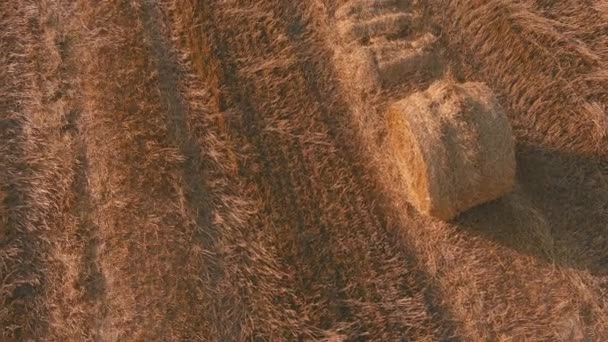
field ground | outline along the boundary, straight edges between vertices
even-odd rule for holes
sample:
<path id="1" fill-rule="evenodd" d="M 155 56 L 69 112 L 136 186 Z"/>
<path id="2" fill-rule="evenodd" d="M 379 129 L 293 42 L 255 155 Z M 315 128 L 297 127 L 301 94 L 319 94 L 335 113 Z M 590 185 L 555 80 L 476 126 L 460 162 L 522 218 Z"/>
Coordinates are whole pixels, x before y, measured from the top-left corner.
<path id="1" fill-rule="evenodd" d="M 156 340 L 211 341 L 266 340 L 387 341 L 608 341 L 608 6 L 605 1 L 479 0 L 307 0 L 153 0 L 111 1 L 26 0 L 0 1 L 0 341 L 147 341 Z M 512 194 L 470 210 L 448 223 L 419 215 L 405 199 L 406 186 L 390 153 L 385 112 L 390 105 L 442 79 L 487 83 L 508 115 L 516 139 L 517 182 Z"/>

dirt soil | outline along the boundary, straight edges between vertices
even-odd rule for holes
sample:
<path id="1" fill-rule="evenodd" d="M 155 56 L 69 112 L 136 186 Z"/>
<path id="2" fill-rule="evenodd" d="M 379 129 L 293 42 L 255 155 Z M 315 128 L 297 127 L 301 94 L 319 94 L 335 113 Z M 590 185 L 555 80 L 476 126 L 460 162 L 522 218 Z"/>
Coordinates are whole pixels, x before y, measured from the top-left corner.
<path id="1" fill-rule="evenodd" d="M 608 341 L 608 6 L 604 0 L 577 1 L 508 0 L 135 0 L 129 1 L 9 0 L 0 3 L 0 341 Z M 509 195 L 467 211 L 449 223 L 421 215 L 410 206 L 389 145 L 385 112 L 390 105 L 446 77 L 456 82 L 485 82 L 508 115 L 516 139 L 516 187 Z"/>

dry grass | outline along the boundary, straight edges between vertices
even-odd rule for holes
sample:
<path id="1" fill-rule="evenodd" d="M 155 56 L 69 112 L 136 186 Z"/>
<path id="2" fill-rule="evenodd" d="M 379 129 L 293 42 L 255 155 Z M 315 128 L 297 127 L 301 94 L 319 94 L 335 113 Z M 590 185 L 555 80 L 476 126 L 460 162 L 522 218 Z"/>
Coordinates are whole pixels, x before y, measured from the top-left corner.
<path id="1" fill-rule="evenodd" d="M 387 124 L 395 158 L 398 162 L 404 178 L 407 182 L 409 199 L 416 208 L 422 212 L 446 220 L 450 220 L 460 213 L 485 202 L 493 200 L 509 192 L 513 186 L 515 171 L 514 144 L 510 125 L 503 110 L 497 102 L 492 93 L 484 84 L 474 83 L 457 84 L 449 80 L 437 82 L 424 92 L 416 93 L 392 105 L 387 112 Z"/>
<path id="2" fill-rule="evenodd" d="M 600 1 L 565 6 L 551 1 L 437 1 L 365 0 L 313 1 L 249 0 L 75 1 L 0 1 L 0 294 L 0 341 L 172 340 L 226 341 L 343 340 L 607 340 L 608 332 L 607 222 L 608 178 L 601 148 L 606 105 L 605 10 Z M 518 173 L 514 193 L 468 211 L 450 224 L 419 215 L 406 200 L 407 189 L 395 159 L 386 157 L 390 141 L 384 114 L 389 104 L 425 89 L 450 67 L 460 82 L 486 81 L 516 126 Z M 342 19 L 349 21 L 355 41 L 338 36 L 337 26 Z M 402 58 L 410 50 L 416 58 Z"/>
<path id="3" fill-rule="evenodd" d="M 608 133 L 608 121 L 605 114 L 607 101 L 606 92 L 600 89 L 607 89 L 608 81 L 601 53 L 582 40 L 571 34 L 564 33 L 560 23 L 536 13 L 527 4 L 496 0 L 474 2 L 460 1 L 440 2 L 436 7 L 441 14 L 441 21 L 455 49 L 463 49 L 484 80 L 498 91 L 508 106 L 515 130 L 522 141 L 574 153 L 603 153 Z"/>
<path id="4" fill-rule="evenodd" d="M 291 306 L 297 300 L 290 285 L 292 274 L 283 268 L 275 247 L 280 243 L 269 230 L 273 225 L 271 218 L 263 214 L 265 208 L 263 196 L 258 184 L 243 176 L 243 168 L 254 167 L 250 147 L 245 144 L 237 148 L 239 142 L 231 131 L 231 115 L 221 110 L 222 100 L 218 93 L 221 74 L 218 65 L 220 61 L 209 57 L 214 57 L 207 39 L 204 18 L 197 14 L 197 3 L 188 1 L 178 1 L 163 5 L 163 12 L 167 15 L 172 40 L 180 56 L 180 64 L 183 71 L 184 83 L 182 90 L 188 104 L 196 106 L 188 117 L 188 126 L 201 144 L 201 158 L 211 162 L 206 174 L 214 186 L 211 193 L 217 203 L 214 220 L 218 233 L 216 242 L 223 270 L 219 281 L 205 284 L 198 290 L 213 293 L 214 315 L 205 318 L 207 325 L 198 329 L 199 336 L 214 336 L 220 340 L 245 340 L 252 336 L 266 336 L 276 339 L 307 331 L 294 311 L 281 309 Z"/>
<path id="5" fill-rule="evenodd" d="M 215 127 L 217 115 L 207 109 L 206 85 L 190 76 L 174 55 L 158 8 L 151 3 L 135 4 L 107 4 L 93 8 L 83 4 L 84 24 L 89 28 L 84 56 L 90 62 L 83 66 L 83 73 L 90 76 L 83 83 L 87 114 L 82 120 L 82 130 L 88 135 L 85 141 L 89 162 L 89 180 L 95 206 L 92 210 L 100 231 L 101 248 L 99 262 L 105 287 L 103 295 L 105 311 L 99 315 L 99 333 L 105 340 L 151 340 L 162 338 L 181 340 L 204 340 L 209 334 L 221 336 L 215 328 L 220 321 L 227 330 L 232 328 L 220 305 L 224 303 L 237 312 L 241 311 L 240 304 L 231 294 L 220 291 L 225 285 L 224 255 L 229 248 L 237 247 L 220 245 L 218 229 L 230 230 L 247 225 L 251 206 L 248 201 L 232 195 L 228 180 L 235 167 L 230 146 L 224 143 Z M 211 121 L 214 130 L 205 130 Z"/>
<path id="6" fill-rule="evenodd" d="M 69 336 L 81 336 L 81 327 L 86 323 L 88 314 L 81 311 L 79 289 L 63 285 L 78 282 L 74 278 L 80 266 L 79 260 L 83 255 L 84 238 L 78 235 L 78 214 L 74 205 L 75 195 L 72 188 L 76 163 L 72 136 L 64 129 L 68 120 L 68 109 L 74 105 L 70 82 L 65 82 L 65 38 L 61 20 L 57 15 L 55 3 L 26 2 L 3 3 L 1 11 L 4 30 L 2 34 L 2 97 L 1 113 L 3 144 L 0 149 L 1 185 L 5 193 L 1 232 L 0 257 L 1 270 L 0 299 L 2 306 L 0 317 L 1 336 L 3 340 L 20 340 L 37 339 L 63 331 L 56 336 L 63 336 L 67 329 Z"/>
<path id="7" fill-rule="evenodd" d="M 605 18 L 608 18 L 608 6 L 606 1 L 602 0 L 596 0 L 568 3 L 542 0 L 544 1 L 526 1 L 529 5 L 528 10 L 552 20 L 555 25 L 555 29 L 561 34 L 585 44 L 594 53 L 600 56 L 605 64 L 605 59 L 608 55 L 608 38 L 606 35 L 608 28 L 608 23 Z"/>

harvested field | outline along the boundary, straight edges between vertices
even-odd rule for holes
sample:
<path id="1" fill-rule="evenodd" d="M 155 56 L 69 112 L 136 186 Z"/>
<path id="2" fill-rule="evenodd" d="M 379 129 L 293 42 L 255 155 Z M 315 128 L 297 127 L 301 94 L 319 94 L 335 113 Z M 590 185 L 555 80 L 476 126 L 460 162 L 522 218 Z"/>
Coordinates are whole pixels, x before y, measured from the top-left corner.
<path id="1" fill-rule="evenodd" d="M 508 341 L 604 341 L 608 339 L 608 89 L 607 8 L 602 0 L 576 3 L 528 0 L 432 1 L 376 0 L 252 1 L 153 0 L 111 1 L 0 1 L 0 341 L 353 341 Z M 509 121 L 515 141 L 516 170 L 506 166 L 481 172 L 489 181 L 514 179 L 513 190 L 502 197 L 502 191 L 458 209 L 462 213 L 449 223 L 420 214 L 408 201 L 408 187 L 392 142 L 400 136 L 385 114 L 393 104 L 425 91 L 445 78 L 461 84 L 487 84 Z M 463 191 L 469 188 L 458 179 L 473 179 L 480 163 L 466 159 L 498 141 L 487 137 L 470 146 L 468 139 L 457 139 L 441 180 Z M 451 117 L 453 127 L 467 126 Z"/>

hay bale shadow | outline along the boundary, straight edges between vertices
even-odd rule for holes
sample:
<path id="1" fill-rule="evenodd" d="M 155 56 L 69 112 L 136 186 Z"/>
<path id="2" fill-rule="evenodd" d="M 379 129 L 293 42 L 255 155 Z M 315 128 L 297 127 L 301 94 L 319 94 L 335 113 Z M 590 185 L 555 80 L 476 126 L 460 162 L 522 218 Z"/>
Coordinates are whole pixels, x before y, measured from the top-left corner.
<path id="1" fill-rule="evenodd" d="M 598 277 L 608 276 L 608 157 L 589 157 L 553 151 L 531 146 L 519 146 L 517 154 L 518 163 L 517 178 L 518 185 L 512 193 L 500 199 L 481 206 L 462 214 L 454 223 L 458 229 L 469 231 L 519 252 L 539 258 L 545 262 L 586 271 Z"/>

